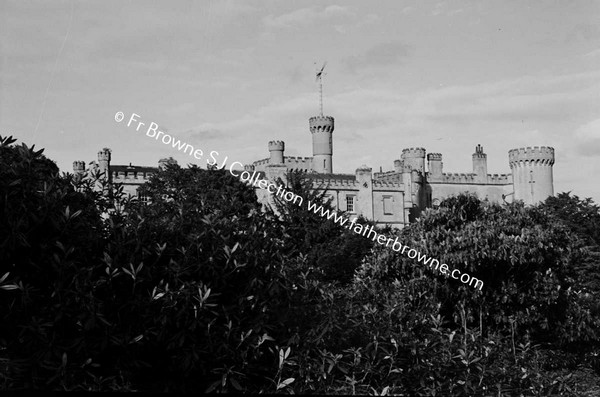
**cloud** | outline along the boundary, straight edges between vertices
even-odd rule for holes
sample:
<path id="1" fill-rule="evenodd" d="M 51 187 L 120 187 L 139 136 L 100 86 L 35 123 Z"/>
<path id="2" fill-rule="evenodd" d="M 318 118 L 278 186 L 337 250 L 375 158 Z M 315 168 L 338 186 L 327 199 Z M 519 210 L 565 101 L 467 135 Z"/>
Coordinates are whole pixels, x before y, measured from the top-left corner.
<path id="1" fill-rule="evenodd" d="M 263 23 L 267 28 L 274 29 L 286 29 L 304 27 L 319 22 L 344 19 L 356 16 L 355 12 L 349 8 L 337 5 L 331 5 L 323 8 L 319 7 L 310 7 L 298 9 L 288 13 L 282 14 L 277 16 L 269 15 L 263 18 Z"/>
<path id="2" fill-rule="evenodd" d="M 572 28 L 566 35 L 564 39 L 564 43 L 570 43 L 580 41 L 585 42 L 600 39 L 600 24 L 581 23 Z"/>
<path id="3" fill-rule="evenodd" d="M 576 150 L 579 154 L 586 156 L 600 158 L 600 119 L 596 119 L 579 127 L 575 132 Z"/>
<path id="4" fill-rule="evenodd" d="M 408 45 L 398 41 L 393 41 L 377 45 L 369 49 L 361 55 L 355 55 L 347 57 L 344 60 L 345 64 L 351 72 L 355 72 L 361 69 L 369 67 L 375 67 L 386 66 L 396 64 L 407 57 L 408 57 L 411 51 L 411 47 Z"/>

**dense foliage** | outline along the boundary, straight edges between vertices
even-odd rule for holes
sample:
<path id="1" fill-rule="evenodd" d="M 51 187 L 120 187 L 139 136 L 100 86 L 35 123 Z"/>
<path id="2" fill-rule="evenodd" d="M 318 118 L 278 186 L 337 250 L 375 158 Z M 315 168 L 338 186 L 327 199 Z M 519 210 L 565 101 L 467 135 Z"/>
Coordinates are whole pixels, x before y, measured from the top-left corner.
<path id="1" fill-rule="evenodd" d="M 305 209 L 308 199 L 332 208 L 324 193 L 313 192 L 311 179 L 293 172 L 286 177 L 285 186 L 305 198 L 304 206 L 278 201 L 272 210 L 261 208 L 252 189 L 224 170 L 172 166 L 159 172 L 140 190 L 150 201 L 146 204 L 124 197 L 120 188 L 103 182 L 101 174 L 80 178 L 59 174 L 56 165 L 32 148 L 15 145 L 12 138 L 0 138 L 0 389 L 189 391 L 437 395 L 596 395 L 598 391 L 600 314 L 597 306 L 599 287 L 589 279 L 599 276 L 597 251 L 600 211 L 593 202 L 563 193 L 536 207 L 491 204 L 466 194 L 444 200 L 438 209 L 425 211 L 417 222 L 400 231 L 385 230 L 407 244 L 475 276 L 486 283 L 481 291 L 433 272 L 417 262 L 359 236 Z"/>

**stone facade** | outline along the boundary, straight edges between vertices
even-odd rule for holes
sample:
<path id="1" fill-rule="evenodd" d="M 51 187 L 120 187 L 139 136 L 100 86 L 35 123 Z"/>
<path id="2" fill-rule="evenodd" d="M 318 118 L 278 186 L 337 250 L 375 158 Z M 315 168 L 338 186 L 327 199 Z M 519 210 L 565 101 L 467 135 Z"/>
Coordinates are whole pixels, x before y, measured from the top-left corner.
<path id="1" fill-rule="evenodd" d="M 277 140 L 268 142 L 269 157 L 244 166 L 245 171 L 258 173 L 260 179 L 273 181 L 279 178 L 285 181 L 288 170 L 300 170 L 312 179 L 313 189 L 325 190 L 336 209 L 348 212 L 352 218 L 362 215 L 380 225 L 388 225 L 400 228 L 415 219 L 423 209 L 437 205 L 444 198 L 464 192 L 474 193 L 480 198 L 499 203 L 521 200 L 528 204 L 536 204 L 553 194 L 553 179 L 554 149 L 546 146 L 521 148 L 509 150 L 508 157 L 511 174 L 487 174 L 487 157 L 481 145 L 477 145 L 472 156 L 473 168 L 469 173 L 443 173 L 442 153 L 426 153 L 425 148 L 407 148 L 403 150 L 399 159 L 395 160 L 391 171 L 373 173 L 370 167 L 363 165 L 352 174 L 333 173 L 333 145 L 334 117 L 320 115 L 309 119 L 309 127 L 313 143 L 313 157 L 297 157 L 285 156 L 285 142 Z M 175 160 L 171 158 L 160 160 L 158 167 L 144 167 L 129 165 L 111 165 L 111 150 L 106 148 L 98 152 L 98 163 L 91 163 L 86 171 L 84 161 L 73 162 L 73 172 L 81 178 L 87 171 L 96 170 L 103 172 L 110 182 L 123 184 L 125 192 L 136 196 L 138 186 L 146 182 L 151 175 Z M 257 198 L 264 204 L 272 204 L 272 197 L 263 189 L 256 188 Z"/>

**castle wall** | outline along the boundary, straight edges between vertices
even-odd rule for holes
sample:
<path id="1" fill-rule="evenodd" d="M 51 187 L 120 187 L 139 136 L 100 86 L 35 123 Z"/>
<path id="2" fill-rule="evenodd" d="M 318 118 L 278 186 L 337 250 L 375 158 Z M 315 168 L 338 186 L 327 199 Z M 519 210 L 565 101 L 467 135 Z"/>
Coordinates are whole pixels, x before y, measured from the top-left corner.
<path id="1" fill-rule="evenodd" d="M 111 170 L 112 183 L 118 183 L 123 184 L 123 191 L 131 196 L 137 196 L 137 191 L 138 187 L 148 181 L 150 177 L 153 173 L 158 171 L 158 169 L 155 171 L 135 172 L 131 171 L 127 172 L 121 171 L 115 171 Z"/>
<path id="2" fill-rule="evenodd" d="M 430 197 L 428 201 L 433 205 L 435 205 L 445 198 L 462 193 L 467 192 L 476 194 L 481 199 L 487 199 L 491 202 L 499 203 L 503 203 L 502 195 L 505 195 L 513 192 L 513 188 L 512 184 L 504 185 L 482 185 L 472 184 L 454 183 L 450 184 L 446 183 L 428 183 L 427 188 L 428 186 Z M 512 202 L 512 197 L 509 196 L 506 200 L 508 202 Z"/>
<path id="3" fill-rule="evenodd" d="M 285 165 L 291 170 L 298 170 L 306 172 L 311 172 L 313 169 L 313 157 L 302 157 L 286 156 L 285 159 Z"/>

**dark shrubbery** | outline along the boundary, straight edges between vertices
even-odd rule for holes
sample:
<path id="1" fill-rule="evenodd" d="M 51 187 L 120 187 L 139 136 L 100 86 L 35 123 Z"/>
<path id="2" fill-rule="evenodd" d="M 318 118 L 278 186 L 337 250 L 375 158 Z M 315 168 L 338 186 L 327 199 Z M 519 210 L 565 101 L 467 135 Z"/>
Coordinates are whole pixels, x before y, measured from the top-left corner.
<path id="1" fill-rule="evenodd" d="M 276 203 L 279 215 L 261 208 L 252 189 L 223 170 L 171 166 L 155 175 L 141 190 L 151 200 L 148 205 L 122 197 L 121 190 L 96 181 L 59 175 L 56 166 L 39 152 L 2 137 L 0 149 L 0 389 L 117 390 L 332 393 L 431 395 L 594 395 L 599 389 L 591 370 L 598 367 L 598 287 L 585 274 L 599 275 L 595 254 L 598 210 L 591 202 L 560 195 L 537 207 L 493 205 L 466 194 L 445 200 L 438 209 L 425 211 L 417 222 L 396 233 L 404 243 L 484 281 L 483 291 L 444 277 L 413 261 L 306 210 L 307 199 L 328 204 L 323 194 L 310 192 L 310 181 L 298 174 L 288 175 L 287 188 L 306 198 L 304 208 L 288 203 Z"/>

